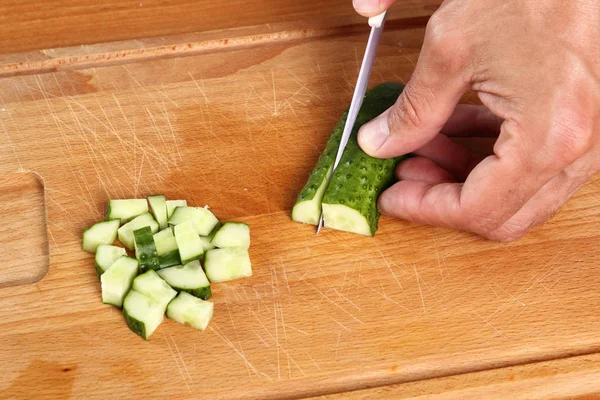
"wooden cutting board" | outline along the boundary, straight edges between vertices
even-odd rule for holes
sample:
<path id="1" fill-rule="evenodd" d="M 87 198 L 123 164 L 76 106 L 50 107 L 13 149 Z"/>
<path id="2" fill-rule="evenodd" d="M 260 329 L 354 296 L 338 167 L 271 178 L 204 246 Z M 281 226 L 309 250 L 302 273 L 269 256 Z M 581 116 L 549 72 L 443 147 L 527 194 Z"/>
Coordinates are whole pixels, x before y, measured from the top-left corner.
<path id="1" fill-rule="evenodd" d="M 0 212 L 3 219 L 0 264 L 0 398 L 12 398 L 299 398 L 394 384 L 388 391 L 378 391 L 370 398 L 401 397 L 403 383 L 433 380 L 497 368 L 508 368 L 580 356 L 560 371 L 578 365 L 571 376 L 586 395 L 599 390 L 598 358 L 584 356 L 600 351 L 600 248 L 600 179 L 591 180 L 552 220 L 517 243 L 499 245 L 468 234 L 383 218 L 375 239 L 327 230 L 316 237 L 314 228 L 290 222 L 289 212 L 341 112 L 348 106 L 368 31 L 361 18 L 348 17 L 304 24 L 301 30 L 292 23 L 246 28 L 3 56 L 0 61 Z M 169 198 L 186 198 L 191 205 L 209 205 L 221 220 L 243 220 L 251 225 L 253 278 L 214 285 L 215 318 L 202 333 L 167 320 L 146 343 L 128 330 L 118 309 L 102 304 L 92 256 L 80 250 L 81 232 L 102 217 L 107 199 L 144 196 L 162 192 Z M 427 18 L 395 16 L 388 23 L 370 84 L 391 80 L 407 82 L 417 59 Z M 514 397 L 514 390 L 487 392 Z M 488 372 L 502 380 L 511 374 Z M 481 377 L 471 382 L 492 382 Z"/>

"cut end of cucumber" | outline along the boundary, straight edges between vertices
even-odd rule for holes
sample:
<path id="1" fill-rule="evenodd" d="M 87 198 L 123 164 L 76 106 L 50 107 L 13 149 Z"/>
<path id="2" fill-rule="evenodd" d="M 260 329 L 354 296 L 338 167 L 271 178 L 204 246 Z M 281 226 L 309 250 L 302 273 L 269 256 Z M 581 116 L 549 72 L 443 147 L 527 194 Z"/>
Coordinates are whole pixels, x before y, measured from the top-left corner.
<path id="1" fill-rule="evenodd" d="M 178 293 L 170 287 L 155 271 L 151 270 L 137 276 L 133 281 L 132 289 L 145 295 L 155 300 L 159 305 L 163 307 L 163 313 L 167 305 Z"/>
<path id="2" fill-rule="evenodd" d="M 322 182 L 311 199 L 297 202 L 292 211 L 292 220 L 298 222 L 313 225 L 318 225 L 321 215 L 321 204 L 323 197 L 331 176 L 332 168 L 329 168 L 324 177 Z"/>
<path id="3" fill-rule="evenodd" d="M 167 315 L 169 318 L 187 326 L 200 330 L 205 330 L 212 318 L 213 312 L 213 303 L 199 299 L 185 292 L 181 292 L 169 305 L 167 311 Z"/>
<path id="4" fill-rule="evenodd" d="M 85 230 L 83 234 L 82 249 L 87 252 L 94 253 L 96 252 L 98 246 L 105 244 L 112 244 L 115 240 L 117 236 L 117 230 L 120 224 L 120 220 L 116 220 L 106 221 L 97 223 Z"/>
<path id="5" fill-rule="evenodd" d="M 115 262 L 121 257 L 126 255 L 126 250 L 123 248 L 111 245 L 102 244 L 97 247 L 96 251 L 95 264 L 97 273 L 99 277 Z"/>
<path id="6" fill-rule="evenodd" d="M 148 212 L 148 205 L 146 199 L 117 199 L 115 200 L 109 200 L 107 207 L 107 212 L 106 219 L 111 220 L 120 219 L 121 223 L 127 222 L 139 215 Z"/>
<path id="7" fill-rule="evenodd" d="M 126 256 L 122 256 L 109 267 L 101 276 L 101 281 L 102 299 L 103 303 L 113 305 L 117 307 L 121 307 L 125 296 L 130 289 L 135 276 L 138 270 L 138 261 Z"/>
<path id="8" fill-rule="evenodd" d="M 215 234 L 211 242 L 212 245 L 220 248 L 228 248 L 232 247 L 249 249 L 250 245 L 250 228 L 247 224 L 238 222 L 227 222 L 221 226 Z"/>
<path id="9" fill-rule="evenodd" d="M 165 308 L 154 299 L 135 290 L 130 290 L 125 299 L 123 305 L 123 315 L 130 330 L 147 340 L 164 320 L 164 316 Z"/>
<path id="10" fill-rule="evenodd" d="M 318 225 L 321 213 L 320 200 L 312 199 L 314 200 L 305 201 L 297 203 L 293 208 L 292 213 L 292 220 L 298 222 L 306 224 L 314 225 Z"/>
<path id="11" fill-rule="evenodd" d="M 252 276 L 252 270 L 250 257 L 247 249 L 235 248 L 226 248 L 224 249 L 213 249 L 206 252 L 205 260 L 204 264 L 206 275 L 211 282 L 221 282 Z"/>
<path id="12" fill-rule="evenodd" d="M 375 234 L 371 230 L 369 223 L 365 217 L 356 210 L 347 206 L 339 204 L 322 204 L 323 211 L 324 225 L 327 228 L 350 232 L 372 237 Z"/>

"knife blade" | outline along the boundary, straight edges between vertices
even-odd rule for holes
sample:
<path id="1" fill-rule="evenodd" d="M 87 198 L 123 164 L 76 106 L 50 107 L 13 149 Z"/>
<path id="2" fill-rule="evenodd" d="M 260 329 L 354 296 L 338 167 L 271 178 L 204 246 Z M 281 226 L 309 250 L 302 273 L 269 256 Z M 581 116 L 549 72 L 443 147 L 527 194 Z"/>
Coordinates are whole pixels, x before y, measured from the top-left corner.
<path id="1" fill-rule="evenodd" d="M 340 161 L 351 134 L 363 101 L 367 88 L 373 64 L 375 59 L 378 46 L 384 27 L 387 11 L 377 16 L 369 18 L 369 23 L 371 30 L 354 92 L 338 150 L 332 169 L 328 178 L 331 179 Z M 317 235 L 322 228 L 324 222 L 322 209 L 317 231 Z"/>

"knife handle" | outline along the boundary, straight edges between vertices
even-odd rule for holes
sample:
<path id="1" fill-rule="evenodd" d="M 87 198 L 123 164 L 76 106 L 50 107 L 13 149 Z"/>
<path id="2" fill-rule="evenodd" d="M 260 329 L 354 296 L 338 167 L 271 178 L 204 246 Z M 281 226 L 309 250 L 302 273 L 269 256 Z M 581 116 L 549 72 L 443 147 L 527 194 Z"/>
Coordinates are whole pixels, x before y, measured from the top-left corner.
<path id="1" fill-rule="evenodd" d="M 382 25 L 385 19 L 387 12 L 388 11 L 384 11 L 384 12 L 376 16 L 372 17 L 370 17 L 368 22 L 371 27 L 376 28 L 380 28 Z"/>

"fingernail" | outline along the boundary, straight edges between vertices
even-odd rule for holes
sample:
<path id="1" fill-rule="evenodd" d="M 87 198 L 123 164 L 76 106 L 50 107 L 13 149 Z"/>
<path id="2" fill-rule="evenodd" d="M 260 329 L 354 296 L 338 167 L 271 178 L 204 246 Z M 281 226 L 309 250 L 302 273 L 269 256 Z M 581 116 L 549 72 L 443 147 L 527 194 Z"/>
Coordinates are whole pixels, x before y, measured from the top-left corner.
<path id="1" fill-rule="evenodd" d="M 377 204 L 377 206 L 378 212 L 385 215 L 390 207 L 390 200 L 387 198 L 390 197 L 386 194 L 385 190 L 379 197 Z"/>
<path id="2" fill-rule="evenodd" d="M 360 12 L 370 12 L 377 9 L 377 6 L 378 0 L 353 0 L 353 5 L 356 10 Z"/>
<path id="3" fill-rule="evenodd" d="M 389 136 L 389 128 L 387 120 L 387 113 L 385 113 L 363 126 L 359 131 L 358 140 L 360 146 L 368 155 L 375 156 L 377 152 L 384 144 Z"/>

